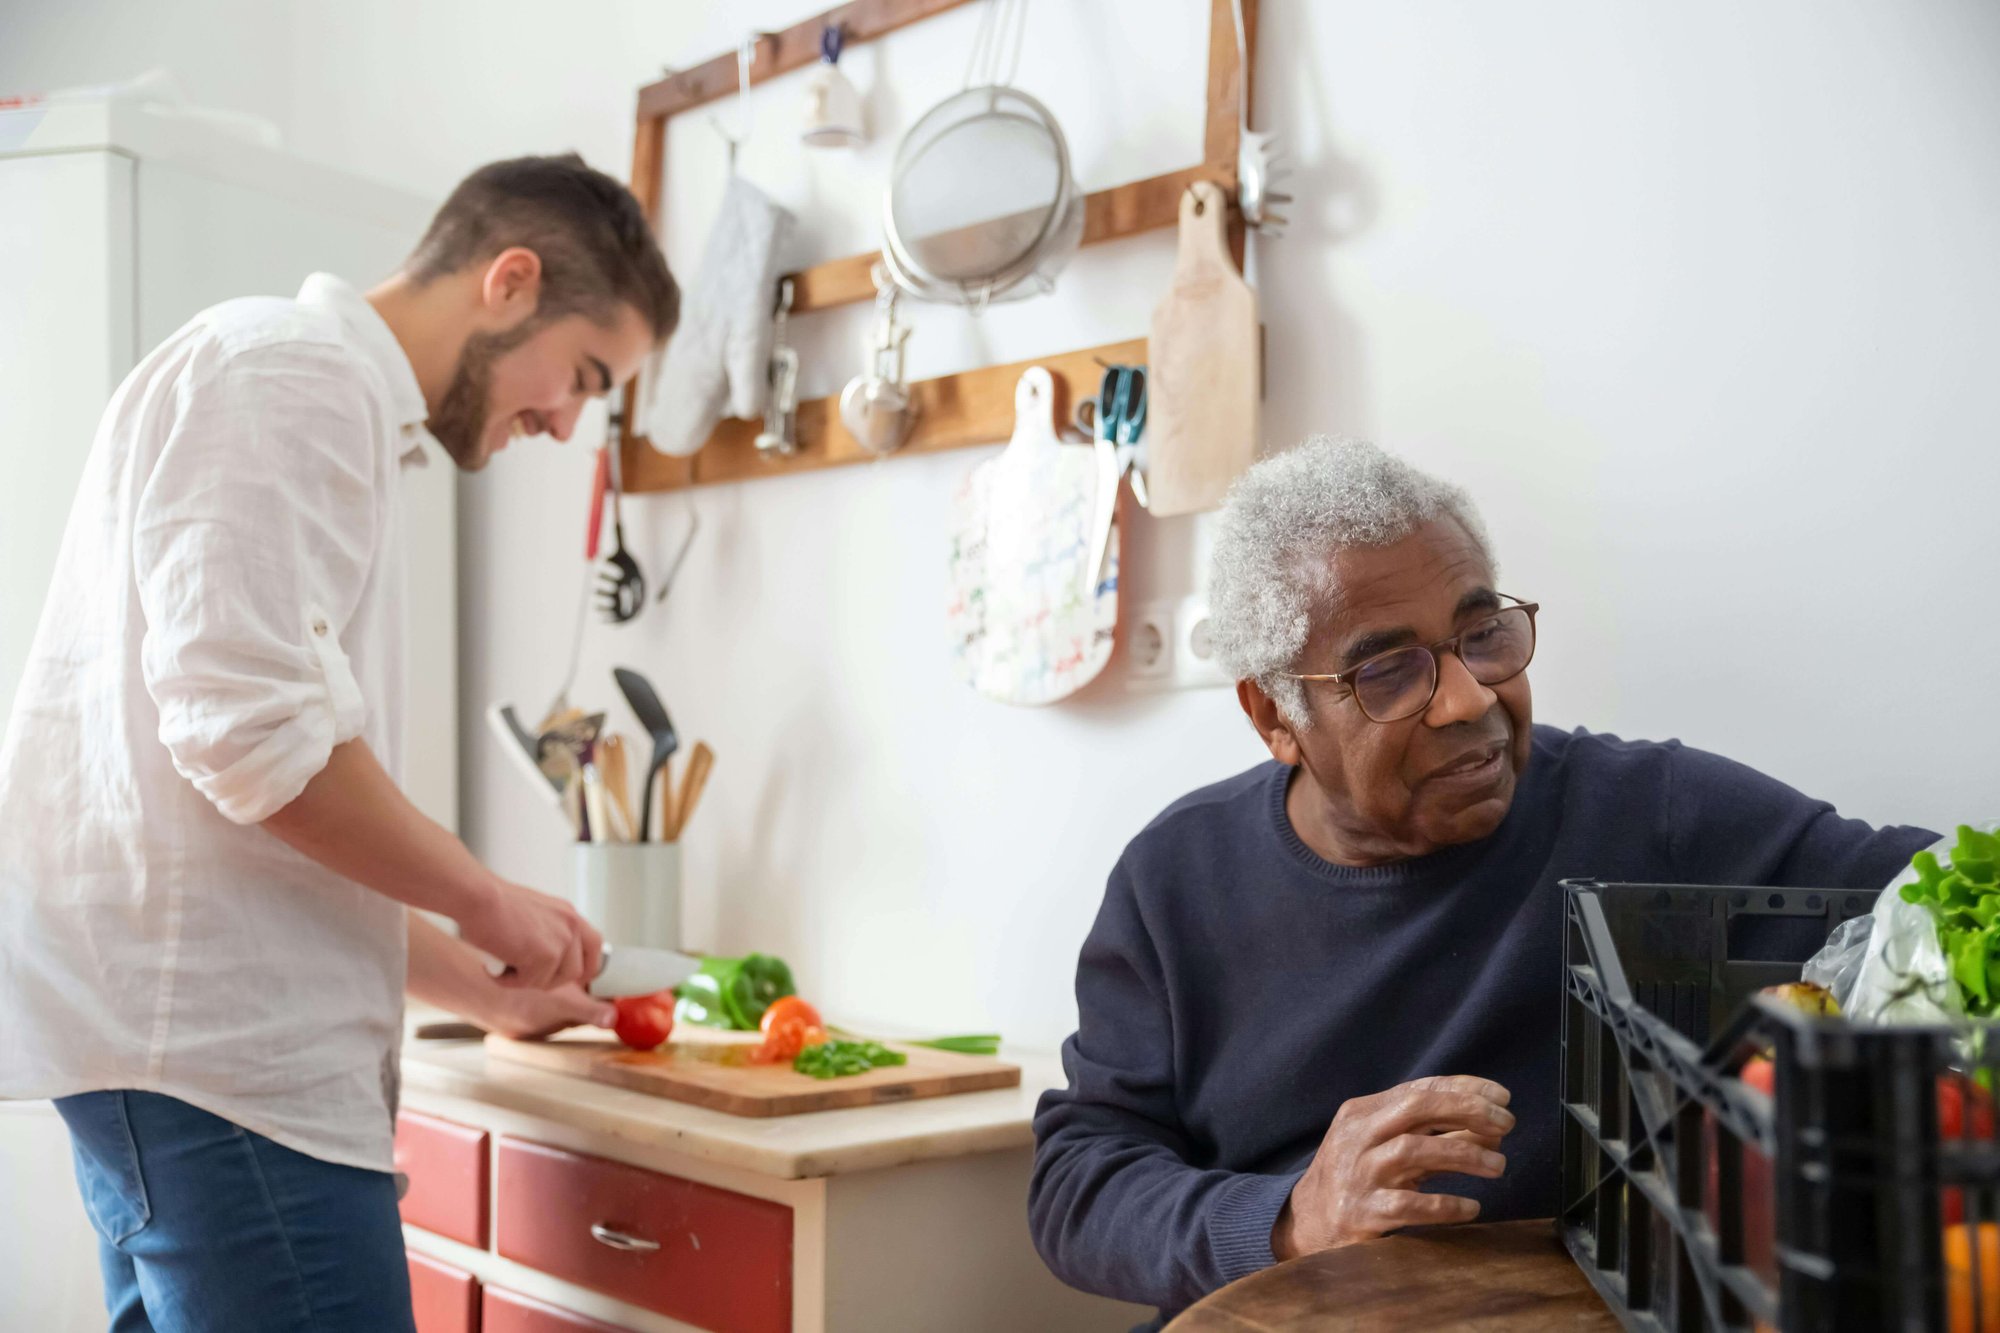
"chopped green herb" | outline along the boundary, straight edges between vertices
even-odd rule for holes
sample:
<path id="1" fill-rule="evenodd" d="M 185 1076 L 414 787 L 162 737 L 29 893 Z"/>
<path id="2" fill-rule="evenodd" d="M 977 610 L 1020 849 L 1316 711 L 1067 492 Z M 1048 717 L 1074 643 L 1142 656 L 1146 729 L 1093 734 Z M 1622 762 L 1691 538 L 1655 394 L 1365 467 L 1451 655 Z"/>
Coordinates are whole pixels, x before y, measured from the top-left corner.
<path id="1" fill-rule="evenodd" d="M 907 1057 L 876 1042 L 833 1039 L 819 1045 L 806 1047 L 793 1061 L 794 1071 L 820 1079 L 827 1079 L 863 1073 L 873 1068 L 899 1066 L 907 1064 Z"/>

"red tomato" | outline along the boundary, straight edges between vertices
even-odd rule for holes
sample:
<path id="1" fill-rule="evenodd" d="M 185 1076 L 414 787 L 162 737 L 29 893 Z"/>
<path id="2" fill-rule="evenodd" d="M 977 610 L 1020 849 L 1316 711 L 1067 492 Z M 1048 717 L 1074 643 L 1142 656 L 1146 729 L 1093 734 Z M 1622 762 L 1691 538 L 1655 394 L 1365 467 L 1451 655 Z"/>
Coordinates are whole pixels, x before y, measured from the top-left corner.
<path id="1" fill-rule="evenodd" d="M 1991 1139 L 1995 1134 L 1995 1113 L 1992 1097 L 1976 1083 L 1961 1073 L 1949 1071 L 1939 1076 L 1936 1086 L 1940 1138 L 1949 1139 L 1960 1138 Z"/>
<path id="2" fill-rule="evenodd" d="M 1773 1211 L 1774 1187 L 1772 1164 L 1757 1148 L 1745 1143 L 1741 1155 L 1741 1221 L 1746 1265 L 1773 1285 L 1778 1281 Z M 1710 1223 L 1718 1227 L 1718 1130 L 1711 1116 L 1705 1115 L 1704 1132 L 1708 1139 L 1708 1190 Z M 1769 1058 L 1757 1055 L 1746 1062 L 1737 1075 L 1745 1084 L 1775 1098 L 1775 1066 Z"/>
<path id="3" fill-rule="evenodd" d="M 1955 1071 L 1948 1071 L 1938 1076 L 1935 1088 L 1940 1141 L 1960 1139 L 1989 1140 L 1995 1137 L 1994 1103 L 1990 1095 L 1974 1081 Z M 1949 1227 L 1961 1224 L 1964 1218 L 1963 1190 L 1948 1187 L 1943 1193 L 1942 1210 L 1944 1221 Z"/>
<path id="4" fill-rule="evenodd" d="M 1935 1086 L 1939 1140 L 1990 1140 L 1996 1138 L 1996 1117 L 1993 1097 L 1965 1074 L 1949 1070 L 1938 1075 Z M 1769 1222 L 1763 1217 L 1769 1188 L 1769 1166 L 1760 1156 L 1752 1163 L 1753 1150 L 1746 1149 L 1744 1171 L 1747 1228 L 1751 1222 Z M 1775 1065 L 1768 1058 L 1756 1057 L 1746 1062 L 1739 1074 L 1744 1083 L 1774 1097 Z M 1964 1215 L 1963 1190 L 1951 1186 L 1942 1192 L 1942 1216 L 1948 1226 L 1962 1223 Z"/>
<path id="5" fill-rule="evenodd" d="M 765 1039 L 749 1054 L 751 1062 L 761 1064 L 790 1063 L 807 1046 L 823 1043 L 827 1037 L 820 1014 L 811 1004 L 796 996 L 787 996 L 774 1001 L 763 1014 L 760 1024 Z"/>
<path id="6" fill-rule="evenodd" d="M 816 1024 L 808 1024 L 803 1015 L 795 1015 L 767 1028 L 763 1042 L 751 1052 L 750 1058 L 753 1063 L 791 1063 L 805 1047 L 824 1043 L 828 1039 L 825 1030 Z"/>
<path id="7" fill-rule="evenodd" d="M 674 996 L 670 990 L 651 995 L 619 998 L 615 1002 L 617 1015 L 614 1031 L 619 1040 L 628 1047 L 645 1051 L 653 1050 L 666 1042 L 673 1028 Z"/>
<path id="8" fill-rule="evenodd" d="M 765 1010 L 760 1023 L 760 1030 L 768 1037 L 775 1026 L 788 1022 L 795 1018 L 803 1018 L 807 1027 L 824 1027 L 822 1017 L 811 1004 L 796 996 L 785 996 L 775 1001 Z"/>

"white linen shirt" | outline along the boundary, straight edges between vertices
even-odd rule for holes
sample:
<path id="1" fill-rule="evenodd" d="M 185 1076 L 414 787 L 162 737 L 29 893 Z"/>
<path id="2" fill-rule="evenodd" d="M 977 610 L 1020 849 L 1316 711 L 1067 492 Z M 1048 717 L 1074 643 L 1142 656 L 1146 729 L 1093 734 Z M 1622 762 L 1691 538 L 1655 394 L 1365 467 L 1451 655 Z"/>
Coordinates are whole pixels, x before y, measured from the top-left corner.
<path id="1" fill-rule="evenodd" d="M 339 743 L 363 737 L 393 777 L 400 772 L 404 664 L 401 464 L 422 461 L 427 409 L 411 366 L 388 326 L 352 285 L 316 273 L 296 297 L 233 300 L 200 313 L 127 376 L 103 415 L 67 525 L 60 558 L 0 751 L 0 1098 L 41 1098 L 123 1087 L 169 1094 L 320 1160 L 389 1172 L 406 956 L 406 908 L 315 863 L 257 825 L 301 793 Z"/>

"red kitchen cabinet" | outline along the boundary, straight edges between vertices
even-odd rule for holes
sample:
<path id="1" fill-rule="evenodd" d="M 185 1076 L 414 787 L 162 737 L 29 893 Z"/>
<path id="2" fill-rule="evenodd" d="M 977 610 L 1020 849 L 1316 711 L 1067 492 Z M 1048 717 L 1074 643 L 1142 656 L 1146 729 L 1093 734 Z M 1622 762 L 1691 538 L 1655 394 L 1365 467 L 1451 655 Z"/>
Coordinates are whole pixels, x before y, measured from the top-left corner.
<path id="1" fill-rule="evenodd" d="M 508 1291 L 488 1287 L 483 1294 L 483 1333 L 629 1333 L 625 1329 L 577 1314 Z"/>
<path id="2" fill-rule="evenodd" d="M 789 1333 L 792 1309 L 793 1217 L 788 1206 L 609 1160 L 581 1155 L 502 1135 L 497 1154 L 496 1249 L 501 1256 L 626 1302 L 719 1333 Z"/>
<path id="3" fill-rule="evenodd" d="M 478 1284 L 472 1274 L 413 1251 L 407 1251 L 416 1333 L 480 1333 L 480 1296 Z"/>
<path id="4" fill-rule="evenodd" d="M 487 1132 L 414 1111 L 399 1113 L 394 1144 L 394 1166 L 409 1178 L 409 1187 L 399 1206 L 403 1221 L 479 1249 L 486 1246 L 488 1213 L 487 1173 L 488 1141 Z"/>

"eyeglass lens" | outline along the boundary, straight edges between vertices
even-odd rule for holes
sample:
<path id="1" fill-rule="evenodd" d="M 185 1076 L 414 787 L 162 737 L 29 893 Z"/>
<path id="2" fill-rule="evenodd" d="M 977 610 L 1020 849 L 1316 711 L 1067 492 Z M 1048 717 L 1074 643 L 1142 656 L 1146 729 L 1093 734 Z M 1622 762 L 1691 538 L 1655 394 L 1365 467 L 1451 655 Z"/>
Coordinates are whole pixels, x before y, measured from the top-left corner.
<path id="1" fill-rule="evenodd" d="M 1351 684 L 1357 703 L 1369 717 L 1379 722 L 1396 721 L 1416 714 L 1428 706 L 1437 686 L 1437 659 L 1429 648 L 1415 645 L 1376 656 L 1355 669 Z M 1458 655 L 1474 679 L 1484 685 L 1500 684 L 1523 671 L 1531 658 L 1535 639 L 1532 617 L 1526 609 L 1510 607 L 1465 631 L 1458 639 Z"/>

